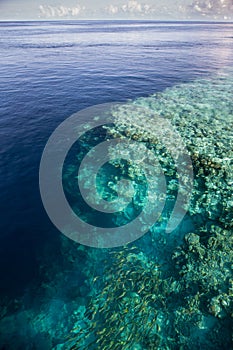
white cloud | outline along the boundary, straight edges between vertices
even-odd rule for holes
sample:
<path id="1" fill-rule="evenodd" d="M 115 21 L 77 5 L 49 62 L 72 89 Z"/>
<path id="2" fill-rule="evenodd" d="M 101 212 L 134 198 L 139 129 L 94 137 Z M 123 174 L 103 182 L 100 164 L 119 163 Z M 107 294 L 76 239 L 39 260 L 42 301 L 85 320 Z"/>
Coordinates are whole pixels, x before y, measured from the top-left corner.
<path id="1" fill-rule="evenodd" d="M 197 4 L 195 4 L 194 9 L 199 12 L 202 12 L 202 8 Z"/>
<path id="2" fill-rule="evenodd" d="M 196 13 L 200 13 L 202 15 L 206 15 L 210 17 L 213 16 L 215 17 L 213 18 L 226 19 L 225 16 L 231 14 L 229 15 L 233 14 L 233 1 L 231 0 L 194 0 L 190 8 L 192 9 L 194 14 Z"/>
<path id="3" fill-rule="evenodd" d="M 116 14 L 120 11 L 119 10 L 118 6 L 110 5 L 104 9 L 110 14 Z"/>
<path id="4" fill-rule="evenodd" d="M 126 5 L 125 3 L 122 7 L 122 10 L 125 12 L 142 12 L 142 5 L 135 0 L 130 0 Z"/>
<path id="5" fill-rule="evenodd" d="M 148 4 L 138 2 L 137 0 L 130 0 L 126 3 L 120 4 L 117 6 L 112 4 L 106 7 L 105 8 L 105 12 L 112 15 L 117 14 L 122 14 L 143 15 L 150 14 L 154 12 L 154 10 L 152 6 Z"/>
<path id="6" fill-rule="evenodd" d="M 162 19 L 171 18 L 169 19 L 178 18 L 176 19 L 201 18 L 204 16 L 207 18 L 226 19 L 233 18 L 233 0 L 190 0 L 189 4 L 187 4 L 187 0 L 181 0 L 177 5 L 177 2 L 169 2 L 166 0 L 162 1 L 142 0 L 119 0 L 116 2 L 112 0 L 109 0 L 107 7 L 102 8 L 98 5 L 87 7 L 79 3 L 76 5 L 68 5 L 64 3 L 60 5 L 39 5 L 40 18 L 72 18 L 87 17 L 91 18 L 95 17 L 116 18 L 157 18 Z M 75 0 L 79 2 L 84 0 Z"/>
<path id="7" fill-rule="evenodd" d="M 61 17 L 59 18 L 66 17 L 74 17 L 79 15 L 85 11 L 85 6 L 82 6 L 78 4 L 79 5 L 77 5 L 73 7 L 60 6 L 40 5 L 39 8 L 41 16 L 42 17 L 50 18 L 57 17 Z"/>

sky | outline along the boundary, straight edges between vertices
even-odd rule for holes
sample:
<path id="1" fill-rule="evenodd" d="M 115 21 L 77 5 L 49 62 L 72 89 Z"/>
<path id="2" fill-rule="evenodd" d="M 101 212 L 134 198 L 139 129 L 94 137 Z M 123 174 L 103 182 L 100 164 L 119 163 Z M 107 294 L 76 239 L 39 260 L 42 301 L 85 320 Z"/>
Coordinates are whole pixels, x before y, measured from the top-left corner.
<path id="1" fill-rule="evenodd" d="M 0 0 L 0 20 L 46 20 L 69 19 L 134 19 L 177 20 L 208 20 L 233 21 L 233 0 L 141 0 L 75 0 Z"/>

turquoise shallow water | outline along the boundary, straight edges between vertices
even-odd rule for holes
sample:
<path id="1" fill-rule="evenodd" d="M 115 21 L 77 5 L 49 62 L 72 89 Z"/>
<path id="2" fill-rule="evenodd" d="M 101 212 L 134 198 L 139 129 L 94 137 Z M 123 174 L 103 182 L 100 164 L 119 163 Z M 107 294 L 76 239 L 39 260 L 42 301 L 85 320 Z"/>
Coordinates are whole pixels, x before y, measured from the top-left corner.
<path id="1" fill-rule="evenodd" d="M 1 23 L 1 116 L 1 191 L 2 195 L 1 242 L 1 263 L 0 348 L 5 349 L 181 349 L 232 349 L 233 280 L 232 267 L 233 238 L 232 233 L 233 205 L 232 199 L 233 169 L 233 122 L 232 93 L 233 89 L 232 58 L 232 24 L 136 23 L 67 23 Z M 138 215 L 141 220 L 135 229 L 147 230 L 138 239 L 122 247 L 96 249 L 74 242 L 63 235 L 50 223 L 40 198 L 38 180 L 40 158 L 48 138 L 57 126 L 71 114 L 96 104 L 121 101 L 121 108 L 112 110 L 112 124 L 87 133 L 74 145 L 67 157 L 62 171 L 64 192 L 74 212 L 87 222 L 106 228 L 130 224 Z M 113 214 L 98 213 L 86 205 L 77 189 L 77 167 L 87 152 L 98 143 L 116 138 L 137 143 L 124 149 L 126 160 L 121 159 L 116 148 L 110 148 L 107 153 L 110 161 L 101 168 L 97 177 L 97 192 L 105 201 L 118 200 L 118 193 L 130 204 Z M 142 213 L 151 214 L 151 206 L 145 207 L 147 197 L 153 203 L 165 203 L 160 216 L 147 227 L 147 216 L 140 217 Z M 84 168 L 84 186 L 90 186 L 90 173 Z M 183 156 L 180 139 L 184 144 L 189 158 Z M 135 232 L 132 227 L 125 233 L 135 239 Z M 192 165 L 193 177 L 190 182 L 189 159 Z M 181 198 L 179 210 L 175 212 L 175 203 Z M 167 230 L 169 224 L 175 224 L 172 231 Z M 146 175 L 152 180 L 149 187 Z M 164 179 L 166 192 L 162 191 Z"/>
<path id="2" fill-rule="evenodd" d="M 177 191 L 190 192 L 190 203 L 184 203 L 186 214 L 174 231 L 168 233 L 166 230 L 169 220 L 174 220 L 171 211 L 164 209 L 159 219 L 146 235 L 123 249 L 106 251 L 105 267 L 94 275 L 91 284 L 93 294 L 87 308 L 81 307 L 72 333 L 71 348 L 80 349 L 110 348 L 115 349 L 196 349 L 217 349 L 223 346 L 221 337 L 224 336 L 225 349 L 231 348 L 232 334 L 233 281 L 232 277 L 233 245 L 232 229 L 233 209 L 232 205 L 233 135 L 232 95 L 233 81 L 232 71 L 228 70 L 212 77 L 173 87 L 147 98 L 140 98 L 114 111 L 115 125 L 108 129 L 110 136 L 117 134 L 123 139 L 130 138 L 137 141 L 134 146 L 138 151 L 138 143 L 146 142 L 148 147 L 154 151 L 160 162 L 167 180 L 166 200 L 174 203 L 178 197 Z M 156 115 L 160 114 L 179 130 L 193 164 L 193 186 L 191 186 L 187 173 L 181 170 L 177 178 L 179 159 L 175 163 L 171 161 L 172 145 L 175 139 L 165 140 L 158 139 Z M 109 151 L 113 160 L 117 152 L 115 147 Z M 158 200 L 158 193 L 154 187 L 153 191 L 154 201 Z M 130 173 L 126 165 L 122 164 L 122 170 Z M 124 151 L 130 153 L 129 145 Z M 182 167 L 187 166 L 182 158 Z M 145 152 L 147 168 L 149 163 Z M 132 109 L 132 105 L 140 108 Z M 165 150 L 164 144 L 169 145 Z"/>

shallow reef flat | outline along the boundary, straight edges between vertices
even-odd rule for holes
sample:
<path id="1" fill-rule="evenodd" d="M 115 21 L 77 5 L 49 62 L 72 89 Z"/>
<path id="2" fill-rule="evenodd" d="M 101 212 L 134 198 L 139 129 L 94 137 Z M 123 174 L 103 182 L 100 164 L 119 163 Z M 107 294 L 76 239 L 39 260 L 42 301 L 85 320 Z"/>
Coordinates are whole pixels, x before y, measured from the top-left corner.
<path id="1" fill-rule="evenodd" d="M 127 107 L 120 113 L 115 113 L 116 130 L 136 140 L 154 145 L 156 150 L 165 148 L 163 144 L 158 144 L 157 135 L 158 122 L 152 119 L 157 116 L 168 119 L 180 134 L 192 160 L 195 178 L 191 204 L 188 211 L 192 215 L 200 214 L 205 219 L 217 220 L 228 227 L 232 225 L 233 213 L 232 189 L 233 181 L 233 115 L 232 96 L 233 86 L 232 71 L 226 75 L 214 77 L 205 80 L 198 80 L 192 83 L 180 85 L 166 90 L 146 98 L 140 98 L 132 102 L 134 106 L 142 106 L 143 110 L 135 110 L 131 114 L 127 112 Z M 160 156 L 160 162 L 164 165 L 163 169 L 168 176 L 172 167 L 171 157 L 164 152 Z M 148 108 L 142 117 L 141 111 Z M 175 140 L 170 139 L 170 144 Z"/>
<path id="2" fill-rule="evenodd" d="M 167 180 L 167 198 L 175 201 L 179 190 L 183 191 L 184 195 L 188 194 L 189 203 L 183 202 L 184 209 L 187 213 L 183 222 L 175 230 L 176 234 L 166 232 L 165 226 L 169 219 L 164 211 L 159 224 L 153 226 L 143 238 L 121 249 L 106 250 L 107 262 L 101 273 L 89 278 L 88 282 L 92 289 L 92 296 L 82 313 L 77 319 L 64 349 L 122 349 L 126 350 L 167 349 L 232 349 L 233 305 L 233 143 L 233 77 L 232 70 L 209 78 L 169 88 L 152 96 L 131 101 L 113 111 L 115 125 L 107 128 L 109 135 L 123 139 L 130 139 L 147 145 L 157 156 Z M 180 154 L 173 151 L 177 146 L 177 140 L 171 139 L 162 138 L 159 128 L 161 118 L 167 119 L 181 137 L 192 163 L 193 171 L 193 181 L 187 178 L 189 174 L 182 170 L 177 177 L 177 164 Z M 148 172 L 154 161 L 145 159 Z M 114 148 L 110 150 L 111 156 L 117 158 L 117 152 Z"/>

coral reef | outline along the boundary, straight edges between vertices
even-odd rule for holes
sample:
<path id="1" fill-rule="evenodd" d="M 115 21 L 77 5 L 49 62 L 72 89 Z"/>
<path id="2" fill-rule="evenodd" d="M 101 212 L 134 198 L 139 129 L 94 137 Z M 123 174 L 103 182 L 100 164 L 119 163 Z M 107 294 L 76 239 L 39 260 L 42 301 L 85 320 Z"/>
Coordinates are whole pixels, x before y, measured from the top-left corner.
<path id="1" fill-rule="evenodd" d="M 174 162 L 162 143 L 157 139 L 159 125 L 156 116 L 167 118 L 178 131 L 182 138 L 192 160 L 195 174 L 194 188 L 192 192 L 192 201 L 189 211 L 191 215 L 199 214 L 205 219 L 218 220 L 227 227 L 232 226 L 233 212 L 232 192 L 233 176 L 233 121 L 232 102 L 233 80 L 229 72 L 229 75 L 213 77 L 208 80 L 202 80 L 177 86 L 146 98 L 140 98 L 133 102 L 133 106 L 141 106 L 144 110 L 143 115 L 135 109 L 131 114 L 132 108 L 128 108 L 129 113 L 123 109 L 115 112 L 115 119 L 116 129 L 113 134 L 123 135 L 138 141 L 150 143 L 150 147 L 154 147 L 165 174 L 172 176 L 176 171 Z M 184 179 L 185 184 L 189 179 Z M 171 143 L 175 140 L 170 139 Z"/>
<path id="2" fill-rule="evenodd" d="M 158 263 L 157 259 L 141 249 L 137 241 L 134 249 L 126 248 L 113 254 L 101 276 L 96 276 L 93 280 L 93 285 L 96 292 L 82 318 L 86 325 L 83 330 L 80 319 L 71 333 L 73 338 L 66 346 L 71 349 L 217 349 L 230 349 L 233 341 L 231 329 L 233 325 L 233 203 L 232 199 L 233 171 L 233 107 L 232 102 L 233 80 L 231 72 L 227 74 L 178 86 L 146 98 L 141 98 L 124 105 L 113 111 L 116 125 L 107 127 L 109 136 L 141 142 L 147 145 L 158 158 L 167 180 L 166 200 L 174 204 L 178 191 L 192 192 L 189 207 L 184 206 L 193 222 L 193 229 L 184 235 L 181 224 L 177 230 L 184 242 L 174 245 L 169 251 L 168 246 L 169 237 L 166 232 L 157 226 L 150 229 L 152 252 L 155 248 L 159 230 L 167 256 Z M 182 173 L 182 180 L 177 174 L 176 162 L 179 158 L 179 153 L 174 153 L 175 141 L 169 150 L 158 132 L 159 124 L 152 118 L 157 116 L 167 119 L 177 129 L 183 140 L 193 164 L 194 178 L 193 189 L 186 173 Z M 114 148 L 109 151 L 113 159 L 117 152 Z M 170 213 L 163 212 L 162 220 L 169 221 L 164 217 Z M 140 106 L 146 113 L 140 113 Z M 149 169 L 151 165 L 150 159 L 147 164 Z M 118 165 L 124 169 L 123 164 Z"/>
<path id="3" fill-rule="evenodd" d="M 75 349 L 121 349 L 142 348 L 153 349 L 156 342 L 159 343 L 160 333 L 159 309 L 165 305 L 166 293 L 166 280 L 159 279 L 160 273 L 156 264 L 141 253 L 135 248 L 123 250 L 112 254 L 112 263 L 110 268 L 105 269 L 103 276 L 104 288 L 93 298 L 85 315 L 89 322 L 88 332 L 82 334 L 80 326 L 73 330 L 73 335 L 76 343 L 70 348 Z M 99 282 L 99 279 L 95 278 L 93 282 Z"/>

